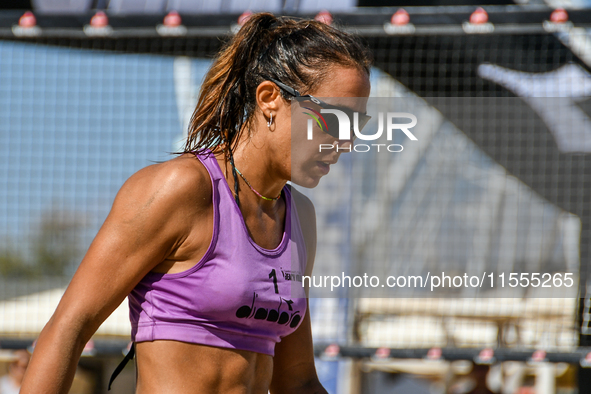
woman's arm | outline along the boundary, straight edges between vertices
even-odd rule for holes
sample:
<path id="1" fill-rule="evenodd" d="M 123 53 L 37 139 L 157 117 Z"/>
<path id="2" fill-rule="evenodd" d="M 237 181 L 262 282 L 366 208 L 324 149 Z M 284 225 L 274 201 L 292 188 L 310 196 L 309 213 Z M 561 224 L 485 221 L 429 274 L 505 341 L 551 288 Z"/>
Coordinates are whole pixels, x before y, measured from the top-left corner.
<path id="1" fill-rule="evenodd" d="M 320 383 L 315 368 L 309 311 L 308 309 L 304 318 L 300 326 L 295 332 L 284 338 L 276 345 L 273 369 L 273 376 L 270 391 L 271 394 L 327 394 L 327 392 Z"/>
<path id="2" fill-rule="evenodd" d="M 196 159 L 185 156 L 144 168 L 130 178 L 123 186 L 115 198 L 112 209 L 86 254 L 52 317 L 40 334 L 20 392 L 26 394 L 51 393 L 67 393 L 71 385 L 78 361 L 84 346 L 101 324 L 125 298 L 140 280 L 182 244 L 194 227 L 202 227 L 205 234 L 209 226 L 193 226 L 205 217 L 206 208 L 211 202 L 211 184 L 207 172 Z M 210 241 L 205 235 L 204 245 Z"/>
<path id="3" fill-rule="evenodd" d="M 296 331 L 283 339 L 276 345 L 273 370 L 273 376 L 270 391 L 273 394 L 283 393 L 288 394 L 328 394 L 320 383 L 315 369 L 309 307 L 308 305 L 303 321 Z M 310 200 L 292 187 L 293 202 L 295 203 L 299 217 L 308 257 L 305 274 L 311 277 L 316 250 L 316 219 L 314 207 Z"/>

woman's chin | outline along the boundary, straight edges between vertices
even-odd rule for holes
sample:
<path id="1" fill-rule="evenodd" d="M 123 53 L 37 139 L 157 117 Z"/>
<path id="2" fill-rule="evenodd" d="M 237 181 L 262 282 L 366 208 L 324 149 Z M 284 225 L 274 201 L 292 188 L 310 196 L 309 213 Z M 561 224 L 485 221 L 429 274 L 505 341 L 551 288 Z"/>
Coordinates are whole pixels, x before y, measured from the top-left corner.
<path id="1" fill-rule="evenodd" d="M 309 175 L 304 175 L 306 176 L 300 176 L 292 177 L 291 182 L 299 186 L 307 188 L 315 188 L 319 183 L 322 176 L 317 176 L 313 177 Z"/>

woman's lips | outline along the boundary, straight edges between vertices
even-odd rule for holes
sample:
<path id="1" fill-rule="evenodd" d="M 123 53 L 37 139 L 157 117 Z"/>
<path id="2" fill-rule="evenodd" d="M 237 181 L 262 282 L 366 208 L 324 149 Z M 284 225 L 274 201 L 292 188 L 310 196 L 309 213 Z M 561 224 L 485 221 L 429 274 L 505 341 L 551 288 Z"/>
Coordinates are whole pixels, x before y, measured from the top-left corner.
<path id="1" fill-rule="evenodd" d="M 330 170 L 330 165 L 326 163 L 321 161 L 317 161 L 317 164 L 323 174 L 324 175 L 328 174 Z"/>

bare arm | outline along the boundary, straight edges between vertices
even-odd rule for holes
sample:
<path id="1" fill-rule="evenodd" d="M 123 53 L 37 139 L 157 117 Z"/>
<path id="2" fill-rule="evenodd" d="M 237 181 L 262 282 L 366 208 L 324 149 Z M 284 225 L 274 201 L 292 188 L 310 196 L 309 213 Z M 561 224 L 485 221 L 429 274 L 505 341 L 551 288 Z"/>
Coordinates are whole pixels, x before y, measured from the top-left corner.
<path id="1" fill-rule="evenodd" d="M 112 209 L 85 256 L 51 319 L 44 328 L 38 340 L 20 392 L 25 394 L 32 393 L 67 393 L 71 385 L 79 358 L 84 346 L 101 324 L 116 308 L 142 278 L 182 244 L 196 220 L 203 220 L 202 214 L 211 202 L 211 184 L 205 171 L 193 158 L 181 157 L 168 162 L 147 167 L 132 176 L 123 186 L 115 199 Z"/>
<path id="2" fill-rule="evenodd" d="M 309 304 L 305 316 L 300 326 L 295 332 L 284 338 L 276 345 L 275 352 L 272 383 L 270 389 L 271 394 L 328 394 L 320 383 L 315 368 L 309 308 Z M 310 276 L 312 272 L 316 249 L 316 218 L 314 208 L 310 200 L 292 187 L 292 194 L 296 206 L 306 245 L 308 258 L 305 275 Z"/>
<path id="3" fill-rule="evenodd" d="M 273 376 L 270 391 L 273 394 L 327 394 L 327 392 L 320 383 L 315 369 L 309 310 L 307 310 L 304 318 L 300 326 L 295 332 L 284 338 L 276 345 L 273 370 Z"/>

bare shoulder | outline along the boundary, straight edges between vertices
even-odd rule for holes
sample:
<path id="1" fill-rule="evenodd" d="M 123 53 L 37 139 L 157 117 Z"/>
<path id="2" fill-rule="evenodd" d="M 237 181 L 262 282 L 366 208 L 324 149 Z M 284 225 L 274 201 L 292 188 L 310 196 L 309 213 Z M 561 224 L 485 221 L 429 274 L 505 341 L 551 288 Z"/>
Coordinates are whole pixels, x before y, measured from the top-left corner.
<path id="1" fill-rule="evenodd" d="M 194 226 L 202 222 L 211 206 L 211 182 L 207 171 L 197 158 L 184 155 L 162 163 L 151 165 L 138 171 L 127 180 L 118 193 L 108 216 L 95 237 L 65 293 L 55 315 L 65 326 L 75 321 L 88 339 L 147 273 L 164 261 L 180 246 L 195 227 L 199 230 L 207 226 Z"/>
<path id="2" fill-rule="evenodd" d="M 186 206 L 206 208 L 211 202 L 211 196 L 212 190 L 210 177 L 208 171 L 194 155 L 185 154 L 167 161 L 148 166 L 138 171 L 129 178 L 122 187 L 116 198 L 116 202 L 133 201 L 134 205 L 148 207 L 156 203 L 161 203 L 179 208 Z"/>

